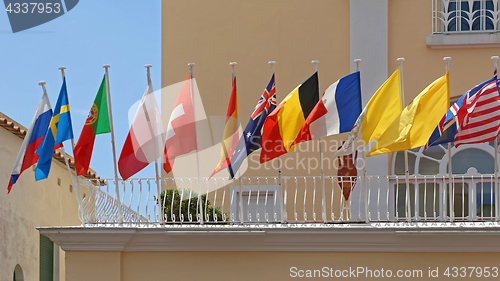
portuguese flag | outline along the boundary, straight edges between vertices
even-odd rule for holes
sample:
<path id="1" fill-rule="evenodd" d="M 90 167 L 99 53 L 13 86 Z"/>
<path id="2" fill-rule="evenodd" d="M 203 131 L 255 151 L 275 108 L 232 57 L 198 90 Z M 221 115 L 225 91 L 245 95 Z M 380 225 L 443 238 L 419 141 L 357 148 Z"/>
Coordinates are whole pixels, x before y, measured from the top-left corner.
<path id="1" fill-rule="evenodd" d="M 74 150 L 75 166 L 77 175 L 83 175 L 87 173 L 89 168 L 92 153 L 94 145 L 95 137 L 97 134 L 110 133 L 110 128 L 107 103 L 105 81 L 105 76 L 104 76 L 95 99 L 78 140 Z"/>

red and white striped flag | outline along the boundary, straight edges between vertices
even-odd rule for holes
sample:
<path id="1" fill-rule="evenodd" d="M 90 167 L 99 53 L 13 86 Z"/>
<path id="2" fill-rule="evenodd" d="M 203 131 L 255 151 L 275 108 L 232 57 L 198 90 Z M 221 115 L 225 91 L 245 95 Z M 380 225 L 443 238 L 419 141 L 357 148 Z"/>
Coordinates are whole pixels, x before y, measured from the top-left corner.
<path id="1" fill-rule="evenodd" d="M 463 105 L 458 111 L 456 116 L 458 124 L 458 130 L 455 136 L 455 146 L 458 147 L 458 145 L 479 143 L 493 141 L 498 135 L 500 131 L 500 99 L 498 85 L 498 80 L 496 79 L 483 86 L 478 93 L 465 99 Z"/>

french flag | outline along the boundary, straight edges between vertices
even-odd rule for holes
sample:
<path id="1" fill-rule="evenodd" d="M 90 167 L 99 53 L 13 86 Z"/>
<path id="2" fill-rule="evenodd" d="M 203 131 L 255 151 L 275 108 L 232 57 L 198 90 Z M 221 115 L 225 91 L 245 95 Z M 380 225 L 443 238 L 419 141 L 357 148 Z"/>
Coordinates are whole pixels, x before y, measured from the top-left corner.
<path id="1" fill-rule="evenodd" d="M 295 143 L 316 139 L 323 137 L 346 132 L 350 132 L 362 110 L 360 76 L 360 72 L 358 71 L 342 78 L 328 87 L 320 100 L 309 115 L 301 129 L 301 131 Z"/>
<path id="2" fill-rule="evenodd" d="M 47 131 L 52 115 L 52 111 L 48 97 L 46 93 L 44 93 L 37 109 L 37 110 L 25 137 L 15 163 L 8 186 L 8 194 L 12 190 L 12 185 L 16 183 L 21 173 L 28 168 L 37 162 L 38 156 L 35 152 L 42 142 Z"/>

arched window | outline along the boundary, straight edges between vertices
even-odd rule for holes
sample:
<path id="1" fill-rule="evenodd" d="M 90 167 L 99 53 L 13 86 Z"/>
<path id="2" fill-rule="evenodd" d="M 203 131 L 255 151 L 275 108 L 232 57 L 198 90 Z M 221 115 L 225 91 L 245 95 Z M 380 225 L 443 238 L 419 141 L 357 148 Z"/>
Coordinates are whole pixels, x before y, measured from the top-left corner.
<path id="1" fill-rule="evenodd" d="M 18 263 L 15 267 L 13 275 L 13 280 L 16 281 L 24 281 L 24 278 L 23 271 L 20 265 Z"/>
<path id="2" fill-rule="evenodd" d="M 496 24 L 498 17 L 498 11 L 499 9 L 497 1 L 487 0 L 434 0 L 434 12 L 439 20 L 441 32 L 464 32 L 485 31 L 496 30 Z"/>
<path id="3" fill-rule="evenodd" d="M 495 208 L 494 167 L 494 151 L 493 142 L 470 145 L 463 145 L 458 148 L 452 146 L 450 150 L 451 154 L 452 173 L 457 176 L 453 182 L 451 189 L 448 185 L 448 150 L 447 145 L 439 145 L 430 147 L 426 150 L 422 147 L 408 151 L 408 166 L 409 174 L 415 176 L 410 184 L 409 202 L 411 213 L 414 217 L 416 207 L 418 211 L 418 216 L 423 217 L 432 214 L 436 217 L 450 216 L 452 210 L 454 218 L 463 219 L 489 219 L 493 217 Z M 395 207 L 399 218 L 405 216 L 406 184 L 400 181 L 393 185 L 395 197 Z M 405 175 L 404 151 L 393 154 L 392 175 Z M 417 196 L 418 205 L 415 207 L 415 196 Z M 436 177 L 440 180 L 431 180 Z M 416 188 L 414 182 L 418 182 Z"/>
<path id="4" fill-rule="evenodd" d="M 452 146 L 451 150 L 452 162 L 452 170 L 453 174 L 468 174 L 469 168 L 474 168 L 480 174 L 494 174 L 494 151 L 493 142 L 470 145 L 463 145 L 458 148 Z M 430 147 L 426 150 L 422 147 L 408 151 L 408 166 L 410 175 L 429 175 L 448 174 L 448 151 L 446 145 L 439 145 Z M 404 151 L 396 152 L 393 158 L 392 169 L 392 174 L 397 175 L 405 175 Z"/>

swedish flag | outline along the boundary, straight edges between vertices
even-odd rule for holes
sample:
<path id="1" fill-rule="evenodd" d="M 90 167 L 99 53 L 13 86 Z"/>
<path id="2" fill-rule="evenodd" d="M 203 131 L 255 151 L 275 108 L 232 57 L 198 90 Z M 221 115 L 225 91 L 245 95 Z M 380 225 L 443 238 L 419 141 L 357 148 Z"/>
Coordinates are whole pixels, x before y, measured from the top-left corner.
<path id="1" fill-rule="evenodd" d="M 67 94 L 66 83 L 65 79 L 64 79 L 56 105 L 46 134 L 42 143 L 36 152 L 39 156 L 35 172 L 35 177 L 36 181 L 47 178 L 49 174 L 51 166 L 52 158 L 54 151 L 54 146 L 57 146 L 61 144 L 65 141 L 73 138 L 73 133 L 70 113 L 69 102 Z"/>

